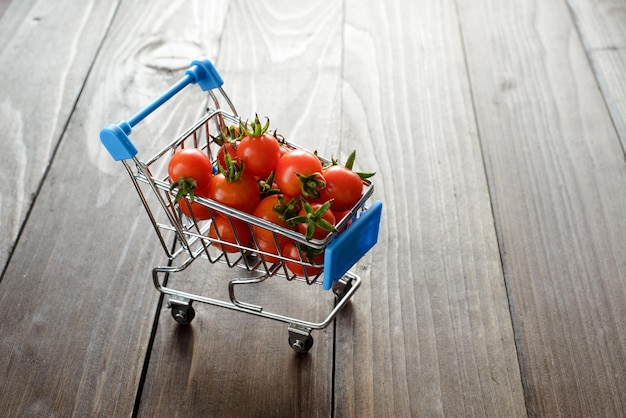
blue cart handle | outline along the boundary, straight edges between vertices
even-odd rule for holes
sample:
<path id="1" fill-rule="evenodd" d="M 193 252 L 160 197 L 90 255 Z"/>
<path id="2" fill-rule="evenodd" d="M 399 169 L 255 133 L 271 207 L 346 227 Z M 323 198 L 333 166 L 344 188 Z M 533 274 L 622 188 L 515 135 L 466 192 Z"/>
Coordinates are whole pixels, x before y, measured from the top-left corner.
<path id="1" fill-rule="evenodd" d="M 137 154 L 137 150 L 128 136 L 131 132 L 132 128 L 188 85 L 197 83 L 202 90 L 206 91 L 218 88 L 223 85 L 223 80 L 210 60 L 206 58 L 201 58 L 192 61 L 190 67 L 185 73 L 184 77 L 162 95 L 132 117 L 127 121 L 122 120 L 116 124 L 112 124 L 108 125 L 100 131 L 100 138 L 102 143 L 116 161 L 133 158 Z"/>

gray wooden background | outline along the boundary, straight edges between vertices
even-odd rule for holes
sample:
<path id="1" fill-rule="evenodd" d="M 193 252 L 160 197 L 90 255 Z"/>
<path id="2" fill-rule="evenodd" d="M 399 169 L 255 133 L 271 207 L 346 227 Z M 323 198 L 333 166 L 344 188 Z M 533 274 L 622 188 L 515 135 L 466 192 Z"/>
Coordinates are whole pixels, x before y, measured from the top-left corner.
<path id="1" fill-rule="evenodd" d="M 456 0 L 304 2 L 268 1 L 14 1 L 0 3 L 0 307 L 0 405 L 3 416 L 258 416 L 408 417 L 413 416 L 622 416 L 626 408 L 626 167 L 626 0 Z M 192 58 L 202 55 L 214 60 L 241 115 L 269 115 L 274 126 L 295 143 L 343 158 L 356 147 L 358 169 L 377 171 L 375 197 L 385 204 L 378 245 L 354 267 L 365 283 L 332 326 L 316 334 L 311 353 L 299 357 L 288 348 L 286 328 L 274 322 L 199 304 L 191 327 L 178 327 L 151 283 L 150 269 L 165 259 L 126 173 L 101 146 L 97 133 L 105 124 L 129 117 L 180 78 Z M 178 133 L 199 116 L 202 102 L 191 92 L 141 126 L 141 144 Z M 269 299 L 285 310 L 297 304 L 317 314 L 327 311 L 330 302 L 322 291 L 289 285 L 268 287 Z M 204 292 L 223 292 L 230 271 L 218 266 L 199 266 L 192 279 Z"/>

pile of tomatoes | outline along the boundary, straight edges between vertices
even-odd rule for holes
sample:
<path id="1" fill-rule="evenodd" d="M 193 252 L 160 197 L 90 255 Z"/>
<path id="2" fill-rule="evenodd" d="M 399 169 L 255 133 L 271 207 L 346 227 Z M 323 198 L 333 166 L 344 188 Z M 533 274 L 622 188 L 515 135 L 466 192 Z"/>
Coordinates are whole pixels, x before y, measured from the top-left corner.
<path id="1" fill-rule="evenodd" d="M 209 208 L 195 201 L 197 195 L 264 220 L 280 227 L 300 232 L 308 240 L 322 240 L 335 229 L 336 224 L 357 204 L 362 195 L 364 178 L 370 177 L 374 173 L 357 173 L 352 168 L 355 156 L 354 150 L 343 166 L 335 161 L 325 164 L 312 152 L 287 146 L 277 134 L 268 132 L 269 120 L 262 124 L 257 115 L 253 122 L 231 127 L 221 135 L 216 159 L 213 163 L 207 153 L 197 148 L 183 148 L 174 153 L 168 164 L 168 172 L 178 205 L 185 216 L 198 220 L 212 219 L 208 236 L 220 240 L 213 245 L 225 252 L 241 251 L 235 244 L 246 248 L 255 247 L 263 254 L 267 263 L 279 262 L 279 254 L 292 273 L 301 276 L 318 274 L 322 270 L 323 252 L 295 242 L 287 237 L 256 225 L 252 225 Z"/>

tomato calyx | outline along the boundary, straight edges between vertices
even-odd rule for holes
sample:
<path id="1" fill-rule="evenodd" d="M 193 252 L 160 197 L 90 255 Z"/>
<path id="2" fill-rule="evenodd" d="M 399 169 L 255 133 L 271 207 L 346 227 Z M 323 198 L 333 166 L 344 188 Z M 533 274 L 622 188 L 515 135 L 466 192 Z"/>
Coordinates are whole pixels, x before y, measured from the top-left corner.
<path id="1" fill-rule="evenodd" d="M 170 186 L 170 192 L 173 193 L 174 189 L 178 189 L 175 194 L 175 199 L 178 200 L 185 196 L 189 197 L 192 204 L 195 198 L 194 191 L 197 187 L 197 183 L 195 179 L 187 177 L 179 177 L 176 181 L 172 182 Z"/>
<path id="2" fill-rule="evenodd" d="M 335 225 L 324 218 L 324 214 L 329 211 L 332 201 L 332 199 L 315 209 L 308 201 L 303 201 L 303 214 L 293 217 L 287 220 L 288 224 L 295 226 L 301 224 L 306 225 L 305 236 L 307 240 L 313 238 L 317 228 L 327 232 L 335 232 L 336 230 Z M 330 217 L 334 220 L 334 216 Z"/>
<path id="3" fill-rule="evenodd" d="M 349 155 L 344 166 L 348 170 L 354 171 L 353 168 L 356 157 L 356 150 L 353 150 Z M 377 172 L 354 172 L 362 179 L 366 179 L 374 176 Z M 336 165 L 340 165 L 338 161 L 331 157 L 331 162 L 330 166 Z"/>
<path id="4" fill-rule="evenodd" d="M 300 253 L 304 256 L 302 261 L 311 264 L 317 264 L 318 260 L 316 256 L 324 255 L 324 249 L 316 249 L 300 243 L 297 247 L 299 247 Z"/>
<path id="5" fill-rule="evenodd" d="M 289 220 L 297 216 L 301 209 L 301 200 L 298 198 L 290 198 L 288 202 L 286 202 L 285 196 L 281 194 L 277 198 L 277 204 L 273 206 L 272 210 L 283 220 L 289 224 Z"/>
<path id="6" fill-rule="evenodd" d="M 242 139 L 244 135 L 239 128 L 231 124 L 229 127 L 221 131 L 219 136 L 214 139 L 214 141 L 217 145 L 222 146 L 226 144 L 231 144 L 235 150 L 237 147 L 237 143 Z"/>
<path id="7" fill-rule="evenodd" d="M 259 178 L 257 182 L 259 186 L 261 199 L 272 195 L 281 194 L 281 190 L 275 187 L 274 180 L 274 172 L 272 171 L 267 179 Z"/>
<path id="8" fill-rule="evenodd" d="M 309 199 L 314 199 L 320 197 L 320 189 L 325 188 L 326 182 L 322 174 L 318 172 L 313 173 L 308 175 L 304 175 L 296 172 L 295 174 L 301 183 L 301 194 L 304 198 Z"/>
<path id="9" fill-rule="evenodd" d="M 269 127 L 270 121 L 266 116 L 266 124 L 261 124 L 258 114 L 255 114 L 255 118 L 252 123 L 248 124 L 247 123 L 240 122 L 240 131 L 246 135 L 250 137 L 259 137 L 266 133 Z"/>
<path id="10" fill-rule="evenodd" d="M 282 147 L 285 145 L 286 141 L 285 137 L 281 134 L 280 135 L 276 129 L 275 131 L 274 129 L 273 134 L 274 137 L 281 147 Z M 282 152 L 286 152 L 288 150 L 284 148 L 283 147 Z"/>
<path id="11" fill-rule="evenodd" d="M 233 182 L 238 181 L 241 177 L 244 170 L 244 162 L 238 159 L 233 159 L 227 151 L 224 155 L 224 168 L 221 164 L 217 164 L 218 169 L 220 173 L 224 176 L 227 182 Z"/>

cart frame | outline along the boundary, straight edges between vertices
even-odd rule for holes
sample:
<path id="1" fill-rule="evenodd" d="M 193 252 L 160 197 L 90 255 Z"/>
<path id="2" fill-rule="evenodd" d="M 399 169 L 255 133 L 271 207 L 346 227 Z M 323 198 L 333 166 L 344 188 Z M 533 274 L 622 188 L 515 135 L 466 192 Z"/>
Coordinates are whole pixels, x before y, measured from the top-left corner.
<path id="1" fill-rule="evenodd" d="M 129 175 L 168 258 L 168 265 L 153 267 L 152 274 L 154 286 L 161 293 L 169 296 L 168 305 L 175 320 L 181 324 L 189 324 L 195 318 L 194 301 L 259 316 L 288 324 L 289 344 L 297 353 L 307 353 L 314 343 L 310 331 L 326 328 L 354 294 L 361 284 L 361 278 L 348 270 L 368 251 L 376 244 L 383 203 L 377 201 L 367 208 L 366 203 L 373 193 L 373 182 L 363 179 L 364 190 L 361 199 L 337 224 L 337 230 L 322 240 L 306 240 L 303 235 L 202 197 L 196 197 L 196 202 L 209 208 L 212 217 L 204 221 L 195 219 L 189 206 L 190 217 L 183 215 L 180 207 L 183 203 L 174 199 L 167 173 L 162 174 L 164 164 L 175 150 L 191 146 L 202 149 L 215 161 L 214 150 L 217 132 L 222 132 L 228 123 L 237 125 L 240 120 L 233 104 L 222 88 L 223 80 L 208 59 L 193 60 L 183 78 L 152 103 L 128 120 L 108 125 L 100 131 L 100 139 L 114 159 L 122 162 Z M 303 281 L 309 284 L 321 284 L 327 291 L 332 289 L 336 303 L 326 318 L 319 322 L 304 320 L 268 311 L 261 306 L 240 301 L 235 295 L 235 288 L 240 285 L 261 283 L 272 276 L 281 276 L 289 280 Z M 206 114 L 188 129 L 146 161 L 139 159 L 137 149 L 129 137 L 132 128 L 190 84 L 197 84 L 208 93 L 210 105 L 206 107 Z M 184 272 L 196 259 L 207 259 L 212 263 L 219 262 L 257 274 L 253 277 L 235 278 L 228 282 L 229 301 L 221 300 L 168 287 L 165 280 L 170 274 Z M 296 276 L 287 269 L 284 261 L 295 262 L 281 255 L 279 239 L 291 239 L 299 249 L 306 247 L 325 252 L 323 268 L 302 257 L 297 262 L 303 266 L 304 277 Z M 245 222 L 252 233 L 253 244 L 222 240 L 219 235 L 208 236 L 216 216 L 226 216 L 232 227 L 234 222 Z M 255 226 L 272 231 L 278 253 L 260 252 L 253 230 Z M 285 141 L 283 146 L 296 149 L 297 145 Z M 221 107 L 222 98 L 227 103 L 227 110 Z M 167 240 L 172 234 L 176 245 Z M 190 205 L 189 199 L 184 199 L 184 205 Z M 308 269 L 317 271 L 308 275 Z"/>

